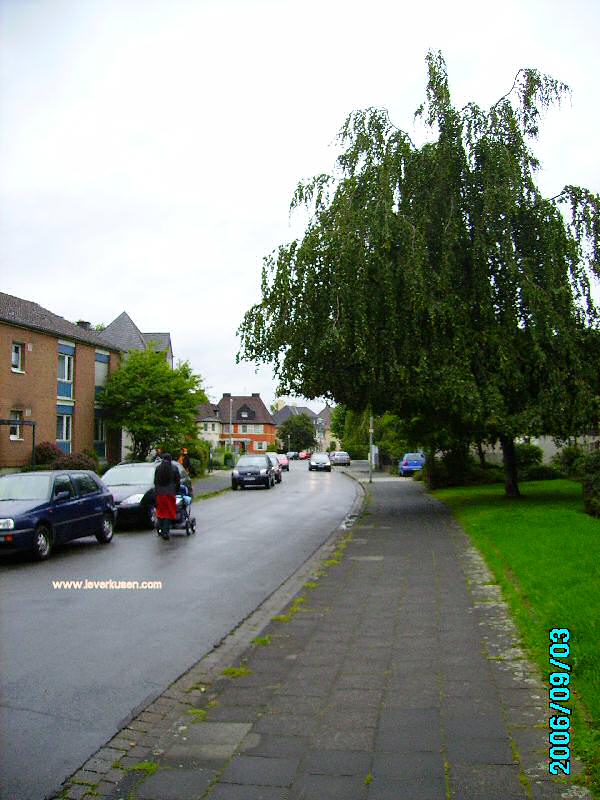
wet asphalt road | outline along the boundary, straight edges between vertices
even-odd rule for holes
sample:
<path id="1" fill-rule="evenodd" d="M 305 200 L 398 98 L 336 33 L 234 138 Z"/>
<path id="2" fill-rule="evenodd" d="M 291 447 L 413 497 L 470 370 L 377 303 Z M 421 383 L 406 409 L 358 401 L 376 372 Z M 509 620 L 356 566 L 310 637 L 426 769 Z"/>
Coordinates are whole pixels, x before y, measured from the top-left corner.
<path id="1" fill-rule="evenodd" d="M 77 541 L 56 552 L 49 561 L 38 564 L 11 557 L 0 559 L 1 600 L 0 613 L 0 797 L 4 800 L 42 800 L 122 727 L 132 714 L 146 705 L 217 643 L 296 570 L 342 521 L 357 495 L 354 481 L 340 474 L 308 472 L 305 462 L 295 462 L 274 489 L 231 492 L 193 505 L 199 532 L 187 538 L 182 531 L 165 543 L 151 532 L 120 532 L 109 546 L 99 546 L 93 538 Z M 52 588 L 52 580 L 162 580 L 162 590 L 68 590 Z"/>

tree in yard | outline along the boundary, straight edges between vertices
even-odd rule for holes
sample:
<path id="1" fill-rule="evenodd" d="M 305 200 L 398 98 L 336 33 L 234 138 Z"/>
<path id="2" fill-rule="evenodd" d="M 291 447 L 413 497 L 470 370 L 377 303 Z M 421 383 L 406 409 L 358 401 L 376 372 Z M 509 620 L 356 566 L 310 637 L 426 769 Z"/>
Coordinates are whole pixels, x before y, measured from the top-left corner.
<path id="1" fill-rule="evenodd" d="M 314 424 L 307 414 L 303 413 L 291 416 L 277 428 L 277 436 L 284 448 L 294 451 L 310 450 L 316 445 Z"/>
<path id="2" fill-rule="evenodd" d="M 173 370 L 167 363 L 163 353 L 151 350 L 131 351 L 119 370 L 110 375 L 99 397 L 99 401 L 109 426 L 115 428 L 126 428 L 133 440 L 132 459 L 144 460 L 156 444 L 170 440 L 185 442 L 187 437 L 195 437 L 197 405 L 208 401 L 202 389 L 200 376 L 194 375 L 188 362 L 182 362 Z"/>
<path id="3" fill-rule="evenodd" d="M 392 124 L 386 111 L 372 108 L 350 114 L 339 135 L 341 150 L 333 176 L 321 175 L 297 187 L 291 207 L 307 206 L 312 214 L 304 235 L 264 260 L 261 301 L 247 312 L 240 327 L 241 349 L 238 358 L 272 364 L 282 392 L 334 399 L 354 411 L 397 414 L 427 450 L 464 448 L 472 441 L 500 441 L 504 458 L 507 496 L 519 496 L 514 440 L 519 435 L 573 435 L 592 420 L 594 368 L 587 357 L 590 332 L 598 327 L 597 311 L 590 295 L 591 280 L 600 274 L 600 197 L 584 189 L 568 185 L 551 199 L 543 196 L 534 179 L 539 164 L 532 150 L 543 111 L 567 93 L 568 87 L 532 69 L 520 70 L 509 93 L 485 111 L 472 102 L 459 110 L 452 105 L 445 62 L 440 54 L 429 53 L 426 101 L 419 110 L 431 137 L 419 146 Z"/>

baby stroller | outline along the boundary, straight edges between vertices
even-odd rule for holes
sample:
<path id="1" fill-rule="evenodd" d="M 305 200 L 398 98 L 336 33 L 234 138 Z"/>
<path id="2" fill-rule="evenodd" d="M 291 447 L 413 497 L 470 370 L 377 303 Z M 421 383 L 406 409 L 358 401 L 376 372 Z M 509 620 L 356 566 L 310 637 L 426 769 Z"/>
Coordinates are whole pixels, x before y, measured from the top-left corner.
<path id="1" fill-rule="evenodd" d="M 192 499 L 186 487 L 182 484 L 180 489 L 180 493 L 176 495 L 176 507 L 177 517 L 172 523 L 171 530 L 185 530 L 187 536 L 196 533 L 196 519 L 191 514 L 191 507 Z"/>

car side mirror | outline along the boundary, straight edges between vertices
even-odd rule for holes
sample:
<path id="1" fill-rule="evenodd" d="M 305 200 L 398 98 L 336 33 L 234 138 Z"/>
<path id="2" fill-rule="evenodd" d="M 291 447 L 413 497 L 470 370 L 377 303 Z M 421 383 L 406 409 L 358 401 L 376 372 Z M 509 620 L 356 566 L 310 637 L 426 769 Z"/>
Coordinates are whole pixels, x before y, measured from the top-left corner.
<path id="1" fill-rule="evenodd" d="M 62 502 L 71 499 L 71 495 L 68 491 L 64 490 L 55 494 L 54 498 L 56 502 Z"/>

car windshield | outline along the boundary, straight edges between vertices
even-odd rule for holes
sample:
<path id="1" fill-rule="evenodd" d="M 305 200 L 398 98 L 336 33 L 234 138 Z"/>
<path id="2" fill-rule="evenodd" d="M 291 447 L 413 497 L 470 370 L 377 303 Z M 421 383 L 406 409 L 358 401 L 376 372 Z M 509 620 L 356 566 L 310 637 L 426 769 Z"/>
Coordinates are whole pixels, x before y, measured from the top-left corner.
<path id="1" fill-rule="evenodd" d="M 102 479 L 105 484 L 109 486 L 151 484 L 154 482 L 154 473 L 158 462 L 154 463 L 127 465 L 119 465 L 110 469 L 103 475 Z"/>
<path id="2" fill-rule="evenodd" d="M 326 454 L 317 454 L 313 455 L 312 460 L 316 462 L 326 462 L 330 459 L 329 458 Z"/>
<path id="3" fill-rule="evenodd" d="M 419 460 L 419 461 L 423 459 L 422 455 L 419 453 L 407 453 L 404 457 L 405 460 Z"/>
<path id="4" fill-rule="evenodd" d="M 256 466 L 265 467 L 265 456 L 241 456 L 237 464 L 238 467 L 251 466 Z"/>
<path id="5" fill-rule="evenodd" d="M 49 475 L 35 474 L 18 474 L 6 476 L 0 478 L 0 500 L 44 500 L 49 497 L 51 477 Z"/>

